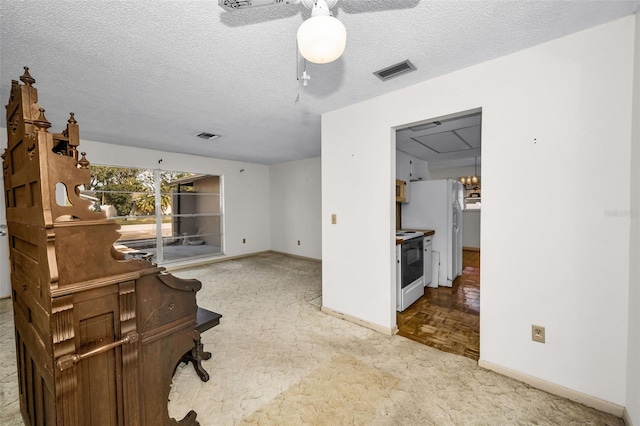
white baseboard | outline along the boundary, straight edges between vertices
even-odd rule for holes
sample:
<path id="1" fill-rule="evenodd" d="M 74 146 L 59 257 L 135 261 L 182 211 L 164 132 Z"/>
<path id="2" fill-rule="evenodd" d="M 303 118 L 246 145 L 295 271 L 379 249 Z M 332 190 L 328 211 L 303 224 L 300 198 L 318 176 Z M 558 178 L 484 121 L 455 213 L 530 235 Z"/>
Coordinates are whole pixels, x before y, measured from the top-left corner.
<path id="1" fill-rule="evenodd" d="M 183 269 L 206 265 L 226 261 L 254 256 L 267 253 L 273 253 L 295 258 L 317 262 L 322 262 L 321 259 L 307 257 L 271 250 L 267 250 L 263 251 L 255 252 L 232 256 L 220 255 L 216 255 L 212 257 L 197 258 L 193 260 L 180 261 L 173 263 L 169 262 L 169 263 L 158 265 L 164 267 L 167 271 L 171 272 Z"/>
<path id="2" fill-rule="evenodd" d="M 625 406 L 622 417 L 625 426 L 633 426 L 633 423 L 627 410 Z"/>
<path id="3" fill-rule="evenodd" d="M 483 368 L 487 369 L 508 377 L 521 381 L 541 390 L 560 396 L 621 418 L 626 411 L 624 407 L 574 390 L 519 372 L 488 362 L 483 360 L 479 360 L 478 365 Z"/>
<path id="4" fill-rule="evenodd" d="M 177 271 L 178 270 L 200 266 L 232 260 L 237 259 L 255 256 L 261 254 L 268 253 L 271 251 L 267 250 L 266 251 L 254 252 L 240 255 L 230 256 L 222 255 L 218 255 L 211 257 L 197 258 L 193 260 L 189 260 L 182 262 L 170 263 L 158 265 L 165 268 L 169 272 Z"/>
<path id="5" fill-rule="evenodd" d="M 322 263 L 322 259 L 313 258 L 304 256 L 297 255 L 279 251 L 271 250 L 267 251 L 270 253 L 278 254 L 290 257 L 299 259 L 312 261 L 320 263 Z"/>
<path id="6" fill-rule="evenodd" d="M 390 328 L 384 327 L 370 322 L 332 309 L 325 306 L 321 306 L 321 311 L 329 315 L 342 319 L 386 335 L 392 335 L 398 332 L 397 326 Z"/>

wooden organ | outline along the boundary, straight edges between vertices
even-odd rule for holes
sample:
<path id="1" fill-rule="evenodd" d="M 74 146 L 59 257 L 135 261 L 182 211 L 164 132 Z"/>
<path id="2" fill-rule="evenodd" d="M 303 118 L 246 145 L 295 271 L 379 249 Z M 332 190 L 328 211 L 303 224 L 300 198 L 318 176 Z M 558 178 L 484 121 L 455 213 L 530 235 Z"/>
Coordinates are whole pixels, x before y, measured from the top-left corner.
<path id="1" fill-rule="evenodd" d="M 2 155 L 6 214 L 9 235 L 12 295 L 14 314 L 20 405 L 25 424 L 30 425 L 197 425 L 196 413 L 192 411 L 179 422 L 169 417 L 167 405 L 173 371 L 183 355 L 192 350 L 198 335 L 196 329 L 196 293 L 201 287 L 200 281 L 178 279 L 143 258 L 127 260 L 112 247 L 118 236 L 119 226 L 102 212 L 91 211 L 91 202 L 80 197 L 80 187 L 90 181 L 89 163 L 84 153 L 78 154 L 79 128 L 72 112 L 63 133 L 49 133 L 50 126 L 39 103 L 35 83 L 26 66 L 20 82 L 13 80 L 7 110 L 8 147 Z M 58 205 L 55 187 L 66 189 L 66 201 Z"/>

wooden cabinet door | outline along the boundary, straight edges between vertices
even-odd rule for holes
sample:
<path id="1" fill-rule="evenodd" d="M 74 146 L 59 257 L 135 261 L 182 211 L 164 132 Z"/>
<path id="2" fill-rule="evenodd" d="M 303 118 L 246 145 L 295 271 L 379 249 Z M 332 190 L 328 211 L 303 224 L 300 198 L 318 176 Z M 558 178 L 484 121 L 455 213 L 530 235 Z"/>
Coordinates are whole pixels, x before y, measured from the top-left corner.
<path id="1" fill-rule="evenodd" d="M 97 426 L 116 426 L 124 423 L 123 419 L 122 380 L 122 350 L 119 346 L 81 360 L 75 368 L 78 375 L 78 403 L 80 415 L 79 424 Z M 81 300 L 74 304 L 74 311 L 77 319 L 76 354 L 84 354 L 115 342 L 121 338 L 120 331 L 119 296 L 117 286 L 108 287 L 80 293 L 77 298 Z"/>

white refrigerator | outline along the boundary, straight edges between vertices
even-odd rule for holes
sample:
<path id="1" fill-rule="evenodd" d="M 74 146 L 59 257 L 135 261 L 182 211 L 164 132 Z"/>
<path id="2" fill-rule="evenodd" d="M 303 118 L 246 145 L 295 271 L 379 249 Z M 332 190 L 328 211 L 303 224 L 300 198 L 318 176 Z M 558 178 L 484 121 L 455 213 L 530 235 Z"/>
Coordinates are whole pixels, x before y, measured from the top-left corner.
<path id="1" fill-rule="evenodd" d="M 410 182 L 410 198 L 408 203 L 402 205 L 402 228 L 407 230 L 414 229 L 431 229 L 435 231 L 432 241 L 432 249 L 434 253 L 434 258 L 439 258 L 438 273 L 438 279 L 431 282 L 430 287 L 444 286 L 451 287 L 455 278 L 462 274 L 462 210 L 464 193 L 462 184 L 456 180 L 449 179 Z M 435 255 L 437 251 L 439 256 Z"/>

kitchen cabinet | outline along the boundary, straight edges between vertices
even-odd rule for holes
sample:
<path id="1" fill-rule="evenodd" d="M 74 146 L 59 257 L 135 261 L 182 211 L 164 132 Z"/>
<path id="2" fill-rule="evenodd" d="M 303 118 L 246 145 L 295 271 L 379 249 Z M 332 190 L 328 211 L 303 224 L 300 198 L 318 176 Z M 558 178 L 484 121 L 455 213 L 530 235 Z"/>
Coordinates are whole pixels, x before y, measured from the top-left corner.
<path id="1" fill-rule="evenodd" d="M 428 180 L 428 165 L 427 161 L 421 160 L 422 159 L 413 158 L 410 162 L 410 181 Z"/>
<path id="2" fill-rule="evenodd" d="M 464 208 L 466 210 L 479 210 L 481 207 L 481 191 L 478 182 L 478 184 L 473 185 L 473 187 L 469 189 L 469 185 L 465 187 Z"/>
<path id="3" fill-rule="evenodd" d="M 411 156 L 401 151 L 396 150 L 396 179 L 402 180 L 406 182 L 410 181 L 411 168 L 411 164 L 410 162 L 412 158 Z"/>
<path id="4" fill-rule="evenodd" d="M 395 185 L 396 198 L 396 202 L 400 202 L 402 203 L 406 201 L 406 182 L 401 180 L 397 179 Z"/>
<path id="5" fill-rule="evenodd" d="M 409 189 L 406 183 L 410 181 L 411 173 L 411 161 L 412 157 L 402 151 L 396 150 L 396 179 L 405 182 L 405 191 L 404 200 L 399 202 L 405 203 L 409 202 Z"/>
<path id="6" fill-rule="evenodd" d="M 464 199 L 464 210 L 480 210 L 481 206 L 481 198 L 479 197 L 468 197 Z"/>

